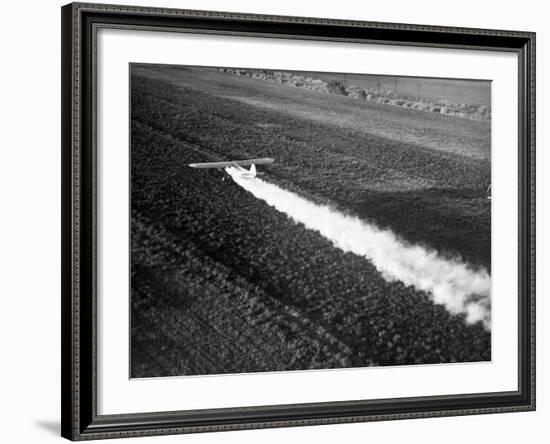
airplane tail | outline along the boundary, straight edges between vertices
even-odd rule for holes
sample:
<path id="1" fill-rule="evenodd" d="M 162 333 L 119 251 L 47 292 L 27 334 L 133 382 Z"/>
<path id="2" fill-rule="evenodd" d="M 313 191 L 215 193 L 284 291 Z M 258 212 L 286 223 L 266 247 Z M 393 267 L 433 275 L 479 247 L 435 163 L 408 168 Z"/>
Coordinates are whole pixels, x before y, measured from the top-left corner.
<path id="1" fill-rule="evenodd" d="M 254 177 L 256 177 L 256 169 L 255 164 L 252 164 L 249 171 L 253 176 Z"/>

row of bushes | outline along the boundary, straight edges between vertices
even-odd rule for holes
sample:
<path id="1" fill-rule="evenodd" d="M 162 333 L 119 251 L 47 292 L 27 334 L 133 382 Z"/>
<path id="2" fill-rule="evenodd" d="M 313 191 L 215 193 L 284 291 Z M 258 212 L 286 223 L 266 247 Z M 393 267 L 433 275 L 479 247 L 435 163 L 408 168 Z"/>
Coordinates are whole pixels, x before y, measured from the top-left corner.
<path id="1" fill-rule="evenodd" d="M 397 94 L 393 91 L 388 89 L 368 88 L 362 88 L 356 85 L 345 86 L 342 82 L 335 80 L 327 81 L 307 76 L 287 72 L 263 70 L 250 70 L 226 68 L 220 68 L 220 71 L 240 76 L 245 76 L 270 82 L 332 94 L 347 96 L 354 99 L 366 100 L 372 102 L 408 108 L 475 120 L 490 120 L 491 112 L 489 106 L 463 103 L 457 103 L 443 99 L 435 101 L 417 98 L 416 99 L 403 95 Z"/>

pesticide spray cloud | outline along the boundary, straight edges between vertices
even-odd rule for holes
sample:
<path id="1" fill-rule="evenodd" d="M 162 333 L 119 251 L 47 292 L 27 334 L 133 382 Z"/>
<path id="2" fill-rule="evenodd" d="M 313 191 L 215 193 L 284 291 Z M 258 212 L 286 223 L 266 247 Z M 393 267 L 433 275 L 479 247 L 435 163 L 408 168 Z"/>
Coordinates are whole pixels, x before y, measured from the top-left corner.
<path id="1" fill-rule="evenodd" d="M 306 228 L 316 231 L 332 242 L 334 246 L 346 252 L 350 252 L 369 259 L 387 281 L 398 281 L 430 295 L 434 303 L 444 305 L 451 314 L 465 314 L 467 323 L 482 322 L 485 328 L 491 330 L 490 307 L 491 280 L 487 270 L 475 271 L 463 263 L 442 258 L 435 252 L 416 245 L 409 245 L 402 241 L 390 230 L 383 230 L 358 218 L 340 213 L 325 205 L 318 205 L 282 188 L 259 179 L 249 179 L 241 177 L 238 173 L 229 171 L 234 181 L 257 198 L 264 201 L 297 222 L 304 224 Z"/>

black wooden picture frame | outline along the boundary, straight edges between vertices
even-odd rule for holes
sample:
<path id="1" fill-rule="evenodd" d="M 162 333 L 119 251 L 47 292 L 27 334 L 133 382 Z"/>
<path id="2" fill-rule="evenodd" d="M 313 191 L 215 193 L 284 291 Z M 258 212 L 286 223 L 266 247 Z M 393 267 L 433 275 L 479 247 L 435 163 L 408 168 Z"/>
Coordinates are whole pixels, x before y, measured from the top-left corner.
<path id="1" fill-rule="evenodd" d="M 535 410 L 535 34 L 530 32 L 456 28 L 432 26 L 214 12 L 77 3 L 62 7 L 62 195 L 62 437 L 78 440 L 339 423 Z M 461 395 L 350 401 L 134 414 L 97 415 L 96 340 L 96 156 L 95 38 L 98 27 L 233 35 L 432 47 L 513 52 L 517 54 L 519 70 L 519 136 L 518 145 L 519 175 L 518 194 L 519 198 L 518 341 L 518 391 Z"/>

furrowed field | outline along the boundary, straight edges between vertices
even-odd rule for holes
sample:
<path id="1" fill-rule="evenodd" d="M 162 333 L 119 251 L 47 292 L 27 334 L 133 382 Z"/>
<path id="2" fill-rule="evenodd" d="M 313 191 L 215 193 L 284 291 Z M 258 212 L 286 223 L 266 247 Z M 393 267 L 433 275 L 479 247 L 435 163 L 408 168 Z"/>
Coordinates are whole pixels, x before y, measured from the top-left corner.
<path id="1" fill-rule="evenodd" d="M 490 335 L 481 324 L 467 325 L 462 315 L 450 315 L 443 306 L 432 303 L 429 295 L 397 282 L 388 283 L 367 259 L 339 250 L 320 234 L 305 228 L 238 186 L 223 171 L 190 169 L 188 163 L 270 156 L 276 159 L 275 164 L 258 169 L 266 174 L 261 178 L 304 197 L 390 229 L 407 242 L 428 246 L 446 257 L 460 257 L 474 267 L 490 268 L 490 202 L 485 195 L 490 178 L 490 124 L 365 102 L 277 85 L 209 70 L 133 65 L 131 81 L 132 97 L 131 149 L 132 377 L 204 374 L 490 360 Z"/>

